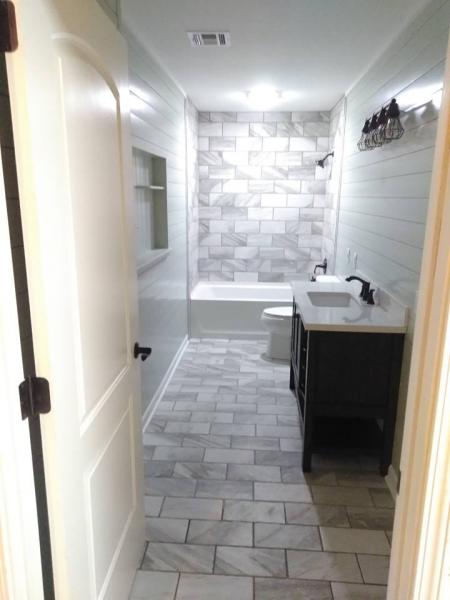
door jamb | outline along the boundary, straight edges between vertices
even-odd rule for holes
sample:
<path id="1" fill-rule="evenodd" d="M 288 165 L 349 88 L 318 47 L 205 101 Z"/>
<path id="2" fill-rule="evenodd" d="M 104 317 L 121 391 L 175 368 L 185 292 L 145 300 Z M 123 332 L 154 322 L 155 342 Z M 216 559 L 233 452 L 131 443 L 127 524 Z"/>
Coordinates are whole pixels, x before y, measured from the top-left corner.
<path id="1" fill-rule="evenodd" d="M 34 479 L 28 423 L 21 420 L 20 406 L 17 386 L 23 377 L 19 328 L 6 205 L 3 177 L 2 161 L 0 159 L 0 254 L 3 258 L 0 262 L 0 280 L 2 284 L 2 299 L 0 303 L 0 395 L 2 401 L 2 416 L 0 424 L 0 565 L 2 585 L 6 588 L 5 598 L 20 598 L 26 600 L 43 600 L 40 546 L 35 501 Z"/>
<path id="2" fill-rule="evenodd" d="M 444 81 L 444 89 L 439 119 L 420 283 L 420 289 L 410 374 L 404 436 L 401 460 L 402 479 L 395 518 L 388 593 L 388 600 L 407 598 L 411 600 L 438 600 L 448 597 L 448 542 L 450 498 L 450 238 L 450 47 L 449 43 Z"/>

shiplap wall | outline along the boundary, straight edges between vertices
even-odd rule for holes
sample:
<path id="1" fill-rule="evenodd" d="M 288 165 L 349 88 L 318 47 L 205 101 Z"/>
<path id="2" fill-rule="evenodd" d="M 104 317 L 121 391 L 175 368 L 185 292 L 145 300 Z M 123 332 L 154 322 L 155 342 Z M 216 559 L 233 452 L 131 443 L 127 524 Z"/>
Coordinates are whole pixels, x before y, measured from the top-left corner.
<path id="1" fill-rule="evenodd" d="M 399 466 L 416 300 L 418 288 L 438 114 L 438 103 L 431 101 L 432 92 L 442 85 L 450 19 L 450 0 L 433 0 L 426 8 L 408 27 L 348 94 L 347 111 L 337 245 L 336 272 L 341 273 L 354 272 L 353 266 L 347 262 L 347 247 L 358 254 L 357 270 L 389 292 L 410 308 L 411 316 L 406 341 L 393 461 L 394 469 Z M 395 95 L 401 108 L 420 106 L 401 115 L 406 130 L 402 138 L 373 151 L 359 152 L 356 146 L 364 120 Z"/>
<path id="2" fill-rule="evenodd" d="M 139 276 L 139 342 L 143 345 L 150 345 L 153 349 L 152 357 L 142 367 L 143 411 L 147 409 L 188 332 L 187 251 L 187 220 L 185 139 L 185 96 L 169 76 L 159 66 L 129 31 L 122 29 L 122 33 L 128 42 L 132 141 L 133 147 L 167 159 L 167 198 L 169 255 L 162 261 Z M 97 0 L 110 18 L 118 25 L 119 19 L 119 0 Z"/>
<path id="3" fill-rule="evenodd" d="M 132 143 L 134 147 L 167 159 L 167 193 L 168 233 L 170 253 L 167 258 L 139 276 L 139 292 L 140 342 L 153 348 L 152 356 L 142 369 L 143 393 L 143 409 L 148 406 L 186 335 L 188 303 L 187 292 L 187 256 L 185 154 L 185 99 L 183 94 L 168 76 L 151 58 L 130 35 L 126 35 L 129 45 Z"/>

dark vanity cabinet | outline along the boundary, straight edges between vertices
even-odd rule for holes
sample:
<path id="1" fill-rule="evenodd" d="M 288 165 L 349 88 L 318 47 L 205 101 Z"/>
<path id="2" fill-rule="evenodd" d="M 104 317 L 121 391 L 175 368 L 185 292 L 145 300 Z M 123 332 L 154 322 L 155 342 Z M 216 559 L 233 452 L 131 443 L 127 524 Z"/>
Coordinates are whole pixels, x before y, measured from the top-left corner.
<path id="1" fill-rule="evenodd" d="M 321 418 L 335 419 L 334 426 L 339 428 L 341 419 L 370 419 L 379 423 L 382 428 L 380 447 L 380 474 L 386 475 L 391 460 L 398 396 L 404 336 L 398 333 L 368 333 L 337 331 L 306 330 L 294 298 L 292 326 L 290 385 L 298 401 L 303 437 L 303 471 L 310 471 L 312 454 L 317 446 Z"/>

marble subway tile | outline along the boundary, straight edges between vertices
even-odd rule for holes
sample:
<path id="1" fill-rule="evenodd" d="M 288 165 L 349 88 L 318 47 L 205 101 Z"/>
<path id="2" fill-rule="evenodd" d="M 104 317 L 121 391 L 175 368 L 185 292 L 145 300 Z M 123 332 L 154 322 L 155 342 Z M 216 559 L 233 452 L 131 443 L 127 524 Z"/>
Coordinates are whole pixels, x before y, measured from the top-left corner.
<path id="1" fill-rule="evenodd" d="M 195 493 L 195 481 L 184 479 L 177 479 L 170 477 L 148 477 L 144 479 L 144 492 L 146 495 L 161 496 L 186 497 L 193 497 Z"/>
<path id="2" fill-rule="evenodd" d="M 251 577 L 238 577 L 214 575 L 192 575 L 181 573 L 177 594 L 177 600 L 206 600 L 210 598 L 214 598 L 214 600 L 229 600 L 230 597 L 241 600 L 253 600 L 253 582 Z M 168 597 L 167 600 L 173 600 Z"/>
<path id="3" fill-rule="evenodd" d="M 256 547 L 295 549 L 308 550 L 322 550 L 318 528 L 310 526 L 275 524 L 255 523 L 254 529 L 255 543 Z"/>
<path id="4" fill-rule="evenodd" d="M 230 233 L 234 231 L 234 225 L 232 221 L 224 220 L 210 220 L 209 223 L 209 233 Z"/>
<path id="5" fill-rule="evenodd" d="M 241 151 L 261 151 L 263 146 L 262 142 L 262 138 L 254 137 L 237 137 L 236 140 L 236 150 Z"/>
<path id="6" fill-rule="evenodd" d="M 204 458 L 205 462 L 234 463 L 233 464 L 254 464 L 254 451 L 250 450 L 228 449 L 217 449 L 207 448 L 205 451 L 205 456 Z"/>
<path id="7" fill-rule="evenodd" d="M 217 548 L 214 572 L 220 574 L 261 576 L 282 577 L 286 576 L 286 567 L 284 551 L 271 549 L 218 546 Z"/>
<path id="8" fill-rule="evenodd" d="M 218 167 L 208 166 L 208 174 L 210 179 L 218 179 L 227 180 L 235 178 L 236 171 L 234 167 Z"/>
<path id="9" fill-rule="evenodd" d="M 136 574 L 130 596 L 130 600 L 173 600 L 177 586 L 179 577 L 179 573 L 145 571 L 139 570 Z"/>
<path id="10" fill-rule="evenodd" d="M 265 220 L 273 220 L 273 208 L 248 208 L 248 216 L 249 220 L 256 220 L 260 221 Z"/>
<path id="11" fill-rule="evenodd" d="M 147 547 L 145 556 L 141 568 L 144 570 L 167 571 L 201 573 L 212 573 L 213 568 L 214 548 L 209 546 L 167 543 L 149 543 Z"/>
<path id="12" fill-rule="evenodd" d="M 209 120 L 212 122 L 236 122 L 237 118 L 237 113 L 235 112 L 210 112 L 209 115 Z"/>
<path id="13" fill-rule="evenodd" d="M 290 166 L 288 173 L 288 180 L 299 180 L 301 181 L 306 180 L 314 180 L 316 172 L 315 161 L 312 166 Z M 305 162 L 305 157 L 306 153 L 305 152 L 303 158 Z"/>
<path id="14" fill-rule="evenodd" d="M 245 234 L 235 233 L 228 233 L 222 235 L 222 245 L 225 247 L 230 247 L 232 248 L 241 246 L 245 248 L 247 241 L 247 237 Z M 233 253 L 234 256 L 234 250 Z M 232 270 L 234 269 L 229 269 Z"/>
<path id="15" fill-rule="evenodd" d="M 349 506 L 347 510 L 351 526 L 355 528 L 378 530 L 391 530 L 393 527 L 394 513 L 394 509 L 386 508 L 355 507 Z"/>
<path id="16" fill-rule="evenodd" d="M 289 137 L 283 137 L 280 136 L 276 137 L 268 137 L 262 138 L 263 142 L 263 151 L 285 151 L 289 149 Z"/>
<path id="17" fill-rule="evenodd" d="M 249 192 L 262 193 L 272 193 L 274 190 L 274 182 L 270 180 L 248 180 L 248 188 Z"/>
<path id="18" fill-rule="evenodd" d="M 294 122 L 278 122 L 277 125 L 277 136 L 290 138 L 295 137 L 303 137 L 303 127 L 300 123 Z"/>
<path id="19" fill-rule="evenodd" d="M 331 527 L 320 527 L 321 534 L 324 550 L 340 552 L 370 553 L 376 555 L 389 555 L 390 551 L 390 545 L 383 531 L 370 530 L 364 529 L 347 529 Z"/>
<path id="20" fill-rule="evenodd" d="M 297 550 L 287 550 L 287 554 L 288 568 L 290 577 L 315 580 L 339 581 L 360 583 L 362 580 L 355 554 L 340 553 L 320 552 Z"/>
<path id="21" fill-rule="evenodd" d="M 262 152 L 249 151 L 248 162 L 250 166 L 268 166 L 275 165 L 275 159 L 276 155 L 275 152 L 261 151 Z"/>
<path id="22" fill-rule="evenodd" d="M 149 517 L 158 516 L 160 513 L 161 508 L 164 498 L 162 497 L 148 496 L 144 496 L 144 507 L 145 515 Z"/>
<path id="23" fill-rule="evenodd" d="M 277 501 L 284 502 L 312 502 L 311 494 L 307 485 L 301 484 L 271 483 L 264 483 L 256 482 L 254 490 L 255 500 Z"/>
<path id="24" fill-rule="evenodd" d="M 303 153 L 298 151 L 294 152 L 291 151 L 287 152 L 276 152 L 276 165 L 279 166 L 289 167 L 290 166 L 301 166 L 303 163 Z"/>
<path id="25" fill-rule="evenodd" d="M 236 169 L 236 179 L 244 179 L 253 180 L 253 179 L 257 180 L 261 178 L 261 166 L 237 166 Z"/>
<path id="26" fill-rule="evenodd" d="M 292 114 L 292 122 L 299 122 L 303 123 L 308 122 L 322 122 L 329 123 L 330 119 L 330 113 L 321 111 L 293 111 Z"/>
<path id="27" fill-rule="evenodd" d="M 305 136 L 310 136 L 321 137 L 329 135 L 329 123 L 325 121 L 321 121 L 317 122 L 305 122 L 303 126 L 303 132 Z"/>
<path id="28" fill-rule="evenodd" d="M 264 119 L 263 117 L 264 122 L 290 122 L 292 119 L 292 113 L 288 111 L 271 111 L 269 112 L 264 112 Z"/>
<path id="29" fill-rule="evenodd" d="M 199 136 L 206 137 L 215 137 L 222 136 L 222 124 L 218 123 L 200 122 L 198 129 Z"/>
<path id="30" fill-rule="evenodd" d="M 255 600 L 274 600 L 275 597 L 278 600 L 333 600 L 330 585 L 328 582 L 273 578 L 266 578 L 255 578 Z"/>
<path id="31" fill-rule="evenodd" d="M 247 246 L 265 246 L 269 247 L 272 246 L 272 234 L 249 234 L 247 237 Z M 279 209 L 274 209 L 277 210 Z"/>
<path id="32" fill-rule="evenodd" d="M 367 585 L 347 583 L 332 582 L 331 586 L 334 600 L 386 600 L 386 596 L 387 590 L 385 586 L 375 585 Z"/>
<path id="33" fill-rule="evenodd" d="M 217 152 L 207 151 L 202 152 L 198 152 L 198 159 L 199 165 L 210 166 L 210 165 L 217 166 L 222 166 L 222 157 L 221 153 Z"/>
<path id="34" fill-rule="evenodd" d="M 273 467 L 250 465 L 241 465 L 231 464 L 228 466 L 227 477 L 229 480 L 246 481 L 273 482 L 281 482 L 280 467 Z"/>
<path id="35" fill-rule="evenodd" d="M 247 123 L 256 122 L 262 122 L 263 120 L 263 112 L 257 112 L 253 111 L 249 112 L 245 112 L 238 112 L 237 115 L 237 121 L 240 122 L 249 122 Z"/>
<path id="36" fill-rule="evenodd" d="M 235 247 L 234 250 L 234 257 L 237 259 L 250 259 L 257 258 L 259 254 L 259 249 L 255 247 Z"/>
<path id="37" fill-rule="evenodd" d="M 168 422 L 165 428 L 165 433 L 174 434 L 184 434 L 188 433 L 201 434 L 206 434 L 210 433 L 210 423 L 182 422 Z"/>
<path id="38" fill-rule="evenodd" d="M 288 523 L 311 525 L 325 525 L 337 527 L 349 527 L 350 525 L 345 507 L 336 506 L 318 505 L 306 503 L 286 503 L 285 507 L 286 511 L 286 518 Z"/>
<path id="39" fill-rule="evenodd" d="M 219 480 L 225 480 L 227 473 L 227 465 L 218 463 L 194 462 L 176 462 L 173 468 L 173 478 L 188 478 L 196 480 L 208 479 Z"/>
<path id="40" fill-rule="evenodd" d="M 249 137 L 249 123 L 223 123 L 223 136 L 244 137 Z"/>
<path id="41" fill-rule="evenodd" d="M 387 585 L 389 572 L 389 556 L 381 556 L 369 554 L 359 554 L 357 556 L 359 564 L 363 577 L 365 583 L 370 584 L 376 584 Z"/>
<path id="42" fill-rule="evenodd" d="M 209 137 L 209 151 L 235 151 L 236 147 L 236 137 Z"/>
<path id="43" fill-rule="evenodd" d="M 249 180 L 243 180 L 235 179 L 237 180 L 223 181 L 223 193 L 244 193 L 246 194 L 249 190 Z"/>
<path id="44" fill-rule="evenodd" d="M 250 449 L 257 450 L 272 450 L 276 451 L 279 450 L 279 440 L 275 438 L 250 437 L 233 435 L 231 437 L 231 444 L 232 448 Z"/>
<path id="45" fill-rule="evenodd" d="M 262 522 L 273 523 L 285 523 L 285 516 L 283 503 L 278 502 L 274 502 L 230 500 L 224 500 L 224 510 L 223 519 L 227 521 L 240 521 Z"/>
<path id="46" fill-rule="evenodd" d="M 160 514 L 163 517 L 175 518 L 196 519 L 221 520 L 222 512 L 222 500 L 210 499 L 188 498 L 165 498 Z"/>
<path id="47" fill-rule="evenodd" d="M 188 520 L 182 519 L 156 518 L 145 518 L 145 525 L 146 539 L 151 542 L 166 542 L 183 543 L 185 540 L 189 522 Z"/>
<path id="48" fill-rule="evenodd" d="M 182 461 L 202 462 L 204 450 L 200 448 L 170 447 L 163 447 L 160 446 L 156 447 L 152 457 L 153 460 Z"/>
<path id="49" fill-rule="evenodd" d="M 275 137 L 276 133 L 276 123 L 250 123 L 249 130 L 249 135 L 252 137 L 259 137 L 257 138 L 266 137 Z"/>
<path id="50" fill-rule="evenodd" d="M 338 487 L 330 486 L 319 486 L 313 485 L 311 488 L 314 500 L 318 504 L 344 505 L 349 506 L 373 506 L 373 502 L 368 490 L 364 488 Z"/>
<path id="51" fill-rule="evenodd" d="M 255 464 L 274 466 L 298 466 L 301 462 L 301 453 L 297 452 L 258 451 L 258 449 L 255 453 Z"/>
<path id="52" fill-rule="evenodd" d="M 203 498 L 237 499 L 248 500 L 252 500 L 253 496 L 253 486 L 251 482 L 241 481 L 219 481 L 203 480 L 197 482 L 196 497 Z"/>
<path id="53" fill-rule="evenodd" d="M 272 193 L 268 194 L 264 192 L 261 196 L 261 207 L 269 207 L 273 208 L 286 207 L 287 197 L 286 193 Z"/>
<path id="54" fill-rule="evenodd" d="M 249 153 L 245 151 L 240 151 L 230 152 L 226 151 L 222 153 L 223 163 L 225 165 L 230 165 L 239 166 L 243 165 L 252 164 L 251 161 L 249 163 Z"/>
<path id="55" fill-rule="evenodd" d="M 255 221 L 236 221 L 234 224 L 236 234 L 237 233 L 259 233 L 259 222 Z"/>
<path id="56" fill-rule="evenodd" d="M 274 183 L 274 192 L 278 194 L 293 194 L 300 193 L 301 185 L 300 180 L 295 180 L 290 179 L 286 180 L 276 180 Z"/>
<path id="57" fill-rule="evenodd" d="M 230 448 L 231 444 L 231 436 L 227 435 L 203 435 L 189 434 L 184 436 L 183 446 L 188 447 L 211 448 Z"/>
<path id="58" fill-rule="evenodd" d="M 224 545 L 231 546 L 252 546 L 253 542 L 252 523 L 237 522 L 196 520 L 192 520 L 190 523 L 187 543 L 198 544 Z"/>

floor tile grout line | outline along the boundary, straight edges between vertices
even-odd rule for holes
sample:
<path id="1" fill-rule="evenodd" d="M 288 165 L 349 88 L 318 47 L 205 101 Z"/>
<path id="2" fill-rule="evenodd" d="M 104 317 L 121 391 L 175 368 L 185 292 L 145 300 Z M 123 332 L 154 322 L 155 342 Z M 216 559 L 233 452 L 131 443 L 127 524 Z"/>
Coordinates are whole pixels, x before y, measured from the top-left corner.
<path id="1" fill-rule="evenodd" d="M 174 595 L 172 600 L 176 600 L 177 595 L 178 593 L 178 589 L 180 584 L 181 578 L 181 573 L 179 572 L 176 574 L 178 575 L 177 579 L 177 583 L 175 589 Z"/>

